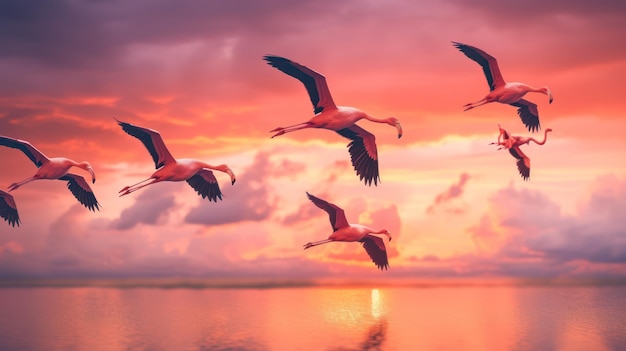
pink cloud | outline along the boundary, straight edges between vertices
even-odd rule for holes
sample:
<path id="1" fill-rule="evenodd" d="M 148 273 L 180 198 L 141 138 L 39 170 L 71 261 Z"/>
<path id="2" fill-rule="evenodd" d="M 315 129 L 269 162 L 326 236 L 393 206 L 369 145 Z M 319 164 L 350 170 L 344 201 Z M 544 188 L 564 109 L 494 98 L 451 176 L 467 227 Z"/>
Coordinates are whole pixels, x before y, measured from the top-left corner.
<path id="1" fill-rule="evenodd" d="M 289 214 L 283 218 L 283 224 L 290 225 L 301 222 L 306 221 L 319 215 L 319 209 L 310 203 L 305 202 L 300 205 L 296 211 Z"/>
<path id="2" fill-rule="evenodd" d="M 349 161 L 346 160 L 336 161 L 326 168 L 327 172 L 327 178 L 313 182 L 309 189 L 327 189 L 320 192 L 315 192 L 316 196 L 326 199 L 329 199 L 329 191 L 336 182 L 341 174 L 345 174 L 347 172 L 353 172 Z M 287 225 L 291 225 L 308 220 L 319 215 L 319 209 L 303 196 L 303 201 L 295 212 L 287 214 L 283 219 L 283 224 Z"/>
<path id="3" fill-rule="evenodd" d="M 10 241 L 0 245 L 0 256 L 5 252 L 10 252 L 16 254 L 20 254 L 24 252 L 24 249 L 20 243 L 14 241 Z"/>
<path id="4" fill-rule="evenodd" d="M 134 195 L 135 199 L 134 204 L 126 209 L 122 210 L 118 219 L 113 221 L 110 225 L 114 228 L 121 230 L 128 230 L 140 223 L 155 225 L 161 223 L 166 219 L 168 211 L 176 206 L 174 192 L 169 192 L 165 191 L 166 187 L 163 187 L 159 184 L 150 187 L 139 194 Z M 183 191 L 181 185 L 174 190 L 179 191 Z M 127 200 L 129 198 L 134 196 L 126 196 Z M 192 189 L 185 189 L 188 191 Z"/>
<path id="5" fill-rule="evenodd" d="M 604 177 L 595 182 L 592 188 L 590 197 L 578 212 L 572 215 L 565 215 L 561 213 L 560 207 L 541 192 L 515 188 L 511 185 L 494 193 L 489 199 L 489 208 L 487 213 L 481 217 L 481 222 L 467 229 L 477 245 L 493 261 L 493 265 L 503 274 L 573 274 L 585 264 L 611 264 L 622 265 L 626 264 L 626 242 L 621 217 L 626 211 L 626 180 L 613 177 Z"/>
<path id="6" fill-rule="evenodd" d="M 192 208 L 185 218 L 186 223 L 213 225 L 250 221 L 260 221 L 269 217 L 273 212 L 276 206 L 276 199 L 273 195 L 268 184 L 268 177 L 272 175 L 283 175 L 279 172 L 275 172 L 274 167 L 270 160 L 270 154 L 259 152 L 255 157 L 253 164 L 246 169 L 242 174 L 237 176 L 237 184 L 221 191 L 224 193 L 223 200 L 217 203 L 208 203 L 208 201 L 202 201 L 199 206 Z"/>
<path id="7" fill-rule="evenodd" d="M 451 185 L 447 190 L 443 192 L 438 194 L 435 198 L 432 204 L 427 207 L 426 211 L 427 214 L 431 214 L 435 213 L 436 209 L 462 196 L 464 191 L 465 186 L 470 177 L 469 173 L 462 173 L 459 178 L 459 181 L 456 183 Z M 460 214 L 464 213 L 465 209 L 463 208 L 456 207 L 454 208 L 447 208 L 444 210 L 448 213 L 456 214 Z"/>

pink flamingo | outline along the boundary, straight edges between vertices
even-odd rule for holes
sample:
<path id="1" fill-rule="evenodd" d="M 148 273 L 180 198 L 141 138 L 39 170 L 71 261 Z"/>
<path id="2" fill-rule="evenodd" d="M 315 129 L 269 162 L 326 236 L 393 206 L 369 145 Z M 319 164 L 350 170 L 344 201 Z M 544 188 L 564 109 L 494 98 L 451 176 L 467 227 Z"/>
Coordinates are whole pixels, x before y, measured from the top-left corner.
<path id="1" fill-rule="evenodd" d="M 351 141 L 348 146 L 352 164 L 358 176 L 368 185 L 375 184 L 380 180 L 379 174 L 377 148 L 374 135 L 354 123 L 361 119 L 365 119 L 377 123 L 385 123 L 395 127 L 398 133 L 398 138 L 402 137 L 402 129 L 400 123 L 396 117 L 382 118 L 376 118 L 357 108 L 341 106 L 336 106 L 331 95 L 324 76 L 302 65 L 282 57 L 268 55 L 264 57 L 268 64 L 301 81 L 306 88 L 314 108 L 315 116 L 308 121 L 287 127 L 279 127 L 269 132 L 276 132 L 272 138 L 294 131 L 307 128 L 322 128 L 332 130 Z"/>
<path id="2" fill-rule="evenodd" d="M 99 210 L 99 205 L 92 190 L 83 177 L 75 174 L 68 173 L 71 167 L 77 167 L 85 170 L 89 172 L 92 178 L 92 183 L 95 183 L 95 174 L 91 165 L 87 162 L 76 162 L 70 159 L 60 157 L 52 158 L 47 157 L 28 142 L 3 136 L 0 136 L 0 145 L 17 149 L 23 152 L 38 168 L 35 175 L 20 182 L 14 183 L 9 186 L 9 191 L 12 191 L 31 181 L 43 179 L 56 179 L 63 180 L 68 182 L 68 188 L 79 202 L 92 211 Z"/>
<path id="3" fill-rule="evenodd" d="M 387 235 L 390 242 L 392 238 L 388 230 L 384 229 L 377 231 L 362 225 L 356 224 L 349 224 L 345 215 L 344 210 L 333 204 L 307 193 L 308 198 L 318 207 L 328 213 L 331 225 L 334 231 L 327 239 L 314 242 L 310 242 L 304 245 L 305 250 L 311 247 L 335 241 L 352 242 L 361 242 L 364 248 L 377 267 L 381 270 L 388 268 L 388 260 L 385 245 L 383 239 L 371 234 L 382 234 Z"/>
<path id="4" fill-rule="evenodd" d="M 16 204 L 12 195 L 4 191 L 0 190 L 0 216 L 10 225 L 14 227 L 17 225 L 19 228 L 20 221 L 18 213 Z"/>
<path id="5" fill-rule="evenodd" d="M 527 92 L 536 92 L 546 94 L 549 98 L 549 103 L 552 103 L 553 99 L 552 93 L 547 86 L 536 88 L 523 83 L 515 82 L 505 82 L 498 66 L 497 60 L 493 57 L 485 52 L 475 47 L 457 42 L 452 42 L 454 46 L 462 52 L 469 58 L 481 65 L 489 85 L 490 91 L 484 98 L 474 103 L 469 103 L 464 106 L 466 111 L 471 109 L 489 103 L 494 102 L 509 104 L 518 108 L 517 112 L 523 122 L 530 132 L 534 132 L 540 130 L 540 125 L 537 105 L 522 98 Z"/>
<path id="6" fill-rule="evenodd" d="M 524 144 L 529 144 L 530 140 L 539 145 L 544 145 L 547 139 L 547 133 L 552 131 L 552 129 L 548 128 L 544 131 L 544 140 L 539 141 L 531 137 L 515 136 L 511 135 L 498 124 L 498 126 L 500 133 L 498 137 L 498 141 L 489 145 L 495 144 L 500 146 L 498 150 L 504 148 L 508 149 L 511 155 L 517 159 L 517 167 L 520 174 L 524 180 L 528 180 L 530 176 L 530 158 L 528 157 L 521 151 L 520 146 Z M 502 137 L 505 141 L 500 141 Z"/>
<path id="7" fill-rule="evenodd" d="M 217 198 L 222 199 L 222 195 L 216 178 L 211 170 L 216 170 L 227 173 L 231 178 L 231 185 L 235 183 L 236 179 L 234 174 L 228 166 L 224 165 L 212 166 L 203 162 L 192 159 L 180 159 L 176 160 L 170 153 L 164 143 L 158 131 L 133 125 L 128 123 L 117 121 L 124 131 L 142 142 L 154 160 L 157 171 L 152 174 L 151 177 L 133 185 L 124 187 L 120 192 L 122 197 L 123 196 L 152 184 L 163 181 L 181 181 L 185 180 L 202 198 L 207 198 L 211 201 L 217 202 Z"/>

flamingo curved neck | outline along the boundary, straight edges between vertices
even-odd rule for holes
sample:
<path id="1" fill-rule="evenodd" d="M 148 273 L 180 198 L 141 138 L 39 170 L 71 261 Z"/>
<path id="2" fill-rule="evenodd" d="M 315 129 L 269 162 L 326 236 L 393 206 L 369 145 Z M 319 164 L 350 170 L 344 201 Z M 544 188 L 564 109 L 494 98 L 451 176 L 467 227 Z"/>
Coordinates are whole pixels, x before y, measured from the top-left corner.
<path id="1" fill-rule="evenodd" d="M 371 116 L 366 113 L 364 113 L 363 116 L 364 119 L 377 123 L 389 123 L 389 118 L 379 118 L 372 116 Z"/>
<path id="2" fill-rule="evenodd" d="M 226 165 L 224 164 L 219 165 L 215 166 L 207 164 L 203 162 L 197 161 L 195 161 L 195 164 L 200 167 L 203 168 L 219 171 L 226 173 L 230 176 L 231 180 L 231 184 L 234 185 L 236 181 L 236 177 L 232 170 Z"/>
<path id="3" fill-rule="evenodd" d="M 386 235 L 388 238 L 390 242 L 392 238 L 391 235 L 388 230 L 384 229 L 382 229 L 378 231 L 373 231 L 372 234 Z"/>
<path id="4" fill-rule="evenodd" d="M 544 137 L 542 141 L 540 141 L 540 142 L 533 138 L 532 137 L 530 138 L 529 139 L 539 145 L 544 145 L 547 140 L 547 133 L 551 131 L 551 130 L 548 129 L 544 131 Z"/>
<path id="5" fill-rule="evenodd" d="M 527 85 L 526 86 L 529 92 L 532 92 L 545 93 L 545 92 L 542 87 L 539 87 L 539 88 Z"/>
<path id="6" fill-rule="evenodd" d="M 225 172 L 227 172 L 228 167 L 225 165 L 217 165 L 215 166 L 199 161 L 196 163 L 203 168 Z"/>
<path id="7" fill-rule="evenodd" d="M 209 169 L 213 170 L 217 170 L 217 167 L 200 161 L 195 161 L 196 165 L 200 167 Z"/>
<path id="8" fill-rule="evenodd" d="M 534 92 L 541 93 L 547 96 L 548 96 L 550 104 L 551 102 L 552 104 L 552 98 L 553 100 L 552 94 L 550 90 L 547 86 L 539 87 L 538 88 L 526 85 L 528 92 Z"/>

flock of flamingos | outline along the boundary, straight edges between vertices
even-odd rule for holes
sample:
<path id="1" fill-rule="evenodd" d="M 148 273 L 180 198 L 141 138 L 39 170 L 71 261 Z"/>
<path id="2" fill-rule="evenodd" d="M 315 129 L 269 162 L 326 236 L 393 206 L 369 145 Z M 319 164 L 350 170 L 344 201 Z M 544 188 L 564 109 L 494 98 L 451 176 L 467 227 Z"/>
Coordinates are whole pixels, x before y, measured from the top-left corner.
<path id="1" fill-rule="evenodd" d="M 379 180 L 378 158 L 374 135 L 357 125 L 357 121 L 364 119 L 377 123 L 389 124 L 397 129 L 399 139 L 402 135 L 402 126 L 396 117 L 376 118 L 357 108 L 335 105 L 324 76 L 307 67 L 282 57 L 268 55 L 262 58 L 270 65 L 302 82 L 308 93 L 314 109 L 314 117 L 305 122 L 272 130 L 272 138 L 306 128 L 321 128 L 334 131 L 351 141 L 347 146 L 356 175 L 368 186 L 377 185 Z M 152 157 L 156 170 L 149 178 L 120 190 L 120 196 L 124 196 L 149 185 L 164 181 L 186 181 L 203 198 L 216 202 L 223 197 L 213 170 L 224 172 L 230 176 L 231 184 L 235 185 L 236 177 L 232 170 L 226 165 L 213 166 L 194 159 L 175 159 L 168 150 L 158 131 L 115 120 L 123 131 L 141 141 Z M 494 57 L 475 47 L 457 42 L 452 42 L 457 49 L 481 66 L 491 91 L 479 101 L 465 105 L 465 111 L 492 102 L 508 104 L 518 108 L 517 112 L 523 123 L 530 132 L 537 132 L 540 128 L 537 105 L 522 98 L 527 92 L 535 92 L 547 95 L 551 104 L 553 98 L 549 87 L 534 88 L 523 83 L 505 81 Z M 92 211 L 99 210 L 99 204 L 88 182 L 82 176 L 68 172 L 73 167 L 81 168 L 90 174 L 92 183 L 96 181 L 94 170 L 88 162 L 78 162 L 62 157 L 49 158 L 27 141 L 0 136 L 0 145 L 20 150 L 39 168 L 33 176 L 9 186 L 9 193 L 32 181 L 43 179 L 59 179 L 67 182 L 68 188 L 80 203 Z M 308 198 L 318 207 L 328 213 L 333 232 L 327 239 L 304 244 L 304 249 L 335 241 L 360 242 L 376 266 L 382 270 L 389 267 L 384 240 L 375 234 L 386 235 L 391 242 L 391 234 L 385 229 L 377 231 L 362 225 L 348 223 L 343 208 L 307 193 Z M 499 149 L 507 149 L 516 160 L 519 173 L 525 181 L 530 178 L 530 159 L 519 147 L 532 141 L 543 146 L 551 129 L 546 129 L 542 142 L 531 137 L 513 136 L 498 125 L 500 133 L 496 142 L 490 143 L 497 145 Z M 12 226 L 19 225 L 20 221 L 15 201 L 11 194 L 0 190 L 0 216 Z"/>

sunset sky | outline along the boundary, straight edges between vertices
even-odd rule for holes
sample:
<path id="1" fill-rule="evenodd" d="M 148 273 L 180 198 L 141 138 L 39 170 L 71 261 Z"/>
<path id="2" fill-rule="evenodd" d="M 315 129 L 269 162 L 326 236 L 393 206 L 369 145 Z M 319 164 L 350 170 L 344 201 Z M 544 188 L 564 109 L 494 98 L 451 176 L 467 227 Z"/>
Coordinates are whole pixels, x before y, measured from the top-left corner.
<path id="1" fill-rule="evenodd" d="M 626 79 L 625 1 L 580 1 L 401 1 L 182 0 L 44 1 L 3 0 L 0 11 L 0 135 L 27 140 L 49 157 L 60 156 L 92 163 L 98 180 L 92 187 L 102 208 L 94 214 L 79 204 L 62 181 L 37 181 L 13 191 L 22 223 L 18 229 L 0 221 L 0 278 L 77 277 L 359 278 L 508 277 L 626 277 L 626 157 L 624 83 Z M 314 112 L 303 84 L 266 64 L 261 58 L 267 54 L 283 56 L 324 74 L 336 104 L 358 107 L 377 117 L 397 116 L 405 133 L 399 140 L 393 127 L 364 121 L 357 123 L 377 137 L 381 184 L 367 188 L 354 173 L 346 147 L 348 140 L 329 130 L 304 130 L 271 139 L 269 130 L 309 120 Z M 545 95 L 530 93 L 525 98 L 538 104 L 542 130 L 553 128 L 546 144 L 521 147 L 532 160 L 531 180 L 523 182 L 510 155 L 488 144 L 498 137 L 498 122 L 513 135 L 529 135 L 512 106 L 492 103 L 464 113 L 462 105 L 481 99 L 489 91 L 481 68 L 451 45 L 451 41 L 477 46 L 497 58 L 505 80 L 550 87 L 555 99 L 551 105 Z M 123 132 L 113 118 L 159 131 L 173 156 L 199 159 L 211 164 L 228 164 L 238 177 L 233 187 L 225 173 L 215 172 L 225 199 L 217 203 L 201 199 L 186 182 L 157 184 L 120 198 L 117 191 L 152 175 L 155 165 L 141 142 Z M 334 243 L 302 251 L 305 243 L 326 238 L 332 231 L 326 214 L 307 199 L 306 191 L 343 207 L 349 221 L 391 231 L 393 239 L 388 246 L 390 270 L 379 272 L 359 244 Z M 1 147 L 0 188 L 33 175 L 37 167 L 19 150 Z"/>

